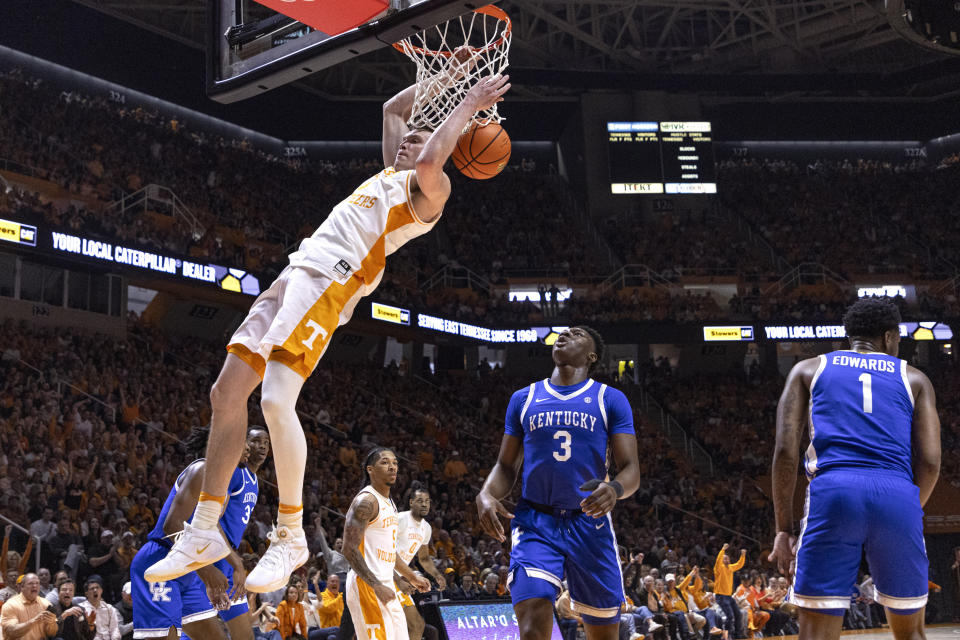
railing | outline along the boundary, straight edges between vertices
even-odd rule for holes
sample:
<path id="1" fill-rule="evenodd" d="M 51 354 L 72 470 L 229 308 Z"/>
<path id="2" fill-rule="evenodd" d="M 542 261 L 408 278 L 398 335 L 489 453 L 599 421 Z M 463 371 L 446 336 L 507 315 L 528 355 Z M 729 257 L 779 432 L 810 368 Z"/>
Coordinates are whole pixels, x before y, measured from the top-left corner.
<path id="1" fill-rule="evenodd" d="M 671 281 L 644 264 L 629 264 L 623 266 L 600 283 L 599 287 L 602 292 L 606 292 L 612 289 L 618 289 L 628 287 L 644 286 L 657 287 L 667 290 L 671 289 L 673 285 Z"/>
<path id="2" fill-rule="evenodd" d="M 947 279 L 935 287 L 931 288 L 930 293 L 935 296 L 947 293 L 956 293 L 960 288 L 960 275 Z"/>
<path id="3" fill-rule="evenodd" d="M 639 387 L 634 387 L 640 399 L 640 404 L 645 415 L 657 422 L 661 429 L 669 439 L 682 449 L 690 458 L 696 466 L 710 475 L 714 474 L 714 462 L 712 456 L 697 440 L 690 436 L 680 423 L 646 390 Z"/>
<path id="4" fill-rule="evenodd" d="M 763 295 L 776 295 L 802 284 L 831 284 L 841 289 L 852 290 L 854 286 L 850 281 L 820 263 L 803 263 L 792 269 L 775 282 L 762 291 Z"/>
<path id="5" fill-rule="evenodd" d="M 930 245 L 918 236 L 907 233 L 906 238 L 921 248 L 926 252 L 928 261 L 931 266 L 939 266 L 947 274 L 960 274 L 960 266 L 942 256 L 938 253 L 935 255 Z"/>
<path id="6" fill-rule="evenodd" d="M 157 184 L 150 184 L 131 194 L 124 194 L 121 198 L 106 206 L 104 212 L 115 210 L 125 213 L 135 207 L 142 207 L 143 211 L 151 210 L 158 204 L 167 209 L 176 217 L 181 218 L 188 226 L 195 239 L 200 238 L 204 232 L 204 228 L 196 216 L 171 189 Z"/>
<path id="7" fill-rule="evenodd" d="M 758 246 L 767 252 L 773 266 L 780 273 L 786 273 L 794 268 L 767 239 L 764 235 L 755 228 L 753 224 L 740 213 L 717 202 L 715 205 L 715 211 L 721 215 L 725 214 L 735 220 L 738 226 L 738 230 L 745 234 L 748 239 L 754 246 Z"/>
<path id="8" fill-rule="evenodd" d="M 35 568 L 35 572 L 39 572 L 41 565 L 41 552 L 42 542 L 40 538 L 36 536 L 31 536 L 30 531 L 1 513 L 0 514 L 0 519 L 4 522 L 27 535 L 28 538 L 33 538 L 35 541 L 34 546 Z"/>
<path id="9" fill-rule="evenodd" d="M 593 242 L 596 247 L 606 254 L 607 264 L 612 267 L 620 266 L 622 263 L 610 246 L 603 234 L 596 228 L 593 219 L 581 205 L 572 192 L 569 185 L 564 181 L 568 209 L 574 212 L 582 226 L 586 231 L 588 236 Z"/>
<path id="10" fill-rule="evenodd" d="M 0 159 L 0 170 L 10 171 L 11 172 L 30 177 L 37 177 L 44 173 L 42 169 L 28 165 L 23 164 L 9 159 Z"/>
<path id="11" fill-rule="evenodd" d="M 429 291 L 439 286 L 458 288 L 468 288 L 481 291 L 489 294 L 491 286 L 489 281 L 466 267 L 454 266 L 447 264 L 420 285 L 421 290 Z"/>

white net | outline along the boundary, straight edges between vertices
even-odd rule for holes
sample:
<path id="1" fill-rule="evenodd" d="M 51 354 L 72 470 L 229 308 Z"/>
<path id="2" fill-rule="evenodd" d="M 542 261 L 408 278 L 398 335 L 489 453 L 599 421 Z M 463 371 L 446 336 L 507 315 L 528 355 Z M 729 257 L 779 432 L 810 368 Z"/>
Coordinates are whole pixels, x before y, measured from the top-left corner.
<path id="1" fill-rule="evenodd" d="M 413 128 L 427 127 L 437 129 L 463 99 L 471 87 L 484 77 L 501 73 L 508 67 L 508 55 L 512 34 L 511 20 L 501 9 L 491 5 L 475 10 L 458 18 L 420 32 L 393 45 L 417 64 L 415 102 L 407 125 Z M 469 124 L 477 123 L 482 126 L 492 122 L 498 123 L 502 120 L 495 105 L 489 109 L 477 112 Z"/>

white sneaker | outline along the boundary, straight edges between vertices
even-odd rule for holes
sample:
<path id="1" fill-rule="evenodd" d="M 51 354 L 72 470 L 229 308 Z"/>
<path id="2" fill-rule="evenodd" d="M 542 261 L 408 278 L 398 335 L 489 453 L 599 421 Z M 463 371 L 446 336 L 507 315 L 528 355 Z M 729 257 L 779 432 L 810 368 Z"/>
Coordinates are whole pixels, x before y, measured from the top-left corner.
<path id="1" fill-rule="evenodd" d="M 660 624 L 652 620 L 651 619 L 648 625 L 648 633 L 652 633 L 660 629 L 663 625 Z"/>
<path id="2" fill-rule="evenodd" d="M 309 559 L 309 552 L 306 538 L 302 530 L 299 535 L 294 535 L 292 531 L 285 526 L 275 527 L 267 536 L 271 544 L 254 569 L 248 574 L 245 584 L 246 590 L 250 592 L 263 593 L 272 592 L 286 585 L 292 573 Z"/>
<path id="3" fill-rule="evenodd" d="M 148 582 L 159 582 L 170 581 L 229 556 L 231 548 L 218 529 L 200 529 L 185 522 L 182 531 L 173 535 L 174 544 L 165 557 L 148 568 L 144 573 L 144 579 Z"/>

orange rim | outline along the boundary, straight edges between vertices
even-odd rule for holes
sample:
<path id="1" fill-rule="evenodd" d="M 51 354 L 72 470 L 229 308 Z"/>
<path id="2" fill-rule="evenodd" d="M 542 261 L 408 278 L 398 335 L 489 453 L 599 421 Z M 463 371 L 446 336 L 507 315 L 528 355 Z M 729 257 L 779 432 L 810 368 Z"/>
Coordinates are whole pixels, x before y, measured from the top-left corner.
<path id="1" fill-rule="evenodd" d="M 476 54 L 488 52 L 501 46 L 505 40 L 512 32 L 512 23 L 508 15 L 501 9 L 493 5 L 488 5 L 474 10 L 474 13 L 488 15 L 497 19 L 505 23 L 503 34 L 496 40 L 480 48 L 474 47 L 470 47 L 471 52 Z M 453 55 L 453 51 L 441 51 L 421 48 L 410 45 L 410 49 L 414 52 L 421 55 L 442 56 L 449 57 Z M 407 53 L 402 41 L 391 45 L 396 49 L 402 53 Z"/>

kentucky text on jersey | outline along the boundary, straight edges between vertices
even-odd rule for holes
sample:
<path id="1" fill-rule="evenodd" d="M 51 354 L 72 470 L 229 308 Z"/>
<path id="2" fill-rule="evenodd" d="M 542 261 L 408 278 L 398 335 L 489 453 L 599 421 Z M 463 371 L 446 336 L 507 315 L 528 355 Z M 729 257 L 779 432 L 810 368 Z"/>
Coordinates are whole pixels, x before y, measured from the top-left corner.
<path id="1" fill-rule="evenodd" d="M 624 393 L 588 378 L 580 384 L 563 387 L 550 384 L 549 380 L 542 380 L 515 392 L 509 402 L 505 423 L 506 434 L 522 439 L 524 454 L 522 495 L 529 502 L 565 509 L 578 509 L 581 501 L 589 493 L 578 490 L 580 485 L 594 478 L 604 479 L 607 473 L 607 452 L 610 436 L 617 433 L 634 433 L 632 412 Z"/>
<path id="2" fill-rule="evenodd" d="M 597 422 L 597 417 L 585 412 L 569 411 L 557 411 L 540 412 L 529 417 L 529 430 L 531 431 L 544 427 L 549 427 L 555 424 L 559 425 L 563 425 L 593 430 Z"/>
<path id="3" fill-rule="evenodd" d="M 914 405 L 913 393 L 908 381 L 906 361 L 881 353 L 858 353 L 850 351 L 839 351 L 819 356 L 819 366 L 811 382 L 810 393 L 810 443 L 805 456 L 805 468 L 808 476 L 812 477 L 833 469 L 888 471 L 912 480 L 912 428 Z"/>

